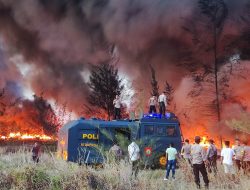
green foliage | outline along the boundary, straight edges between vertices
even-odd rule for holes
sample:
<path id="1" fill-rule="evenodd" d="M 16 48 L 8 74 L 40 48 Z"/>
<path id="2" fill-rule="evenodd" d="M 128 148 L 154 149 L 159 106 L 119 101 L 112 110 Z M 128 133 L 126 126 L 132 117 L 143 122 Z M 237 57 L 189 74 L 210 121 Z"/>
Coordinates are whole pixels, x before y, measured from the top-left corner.
<path id="1" fill-rule="evenodd" d="M 110 62 L 104 62 L 100 64 L 93 66 L 91 71 L 90 80 L 88 84 L 90 89 L 90 93 L 88 99 L 89 104 L 97 109 L 101 109 L 105 111 L 108 116 L 108 120 L 113 114 L 114 107 L 113 103 L 113 99 L 114 101 L 116 95 L 120 95 L 124 88 L 124 85 L 122 85 L 122 80 L 119 76 L 118 74 L 118 70 L 114 65 L 109 63 Z"/>
<path id="2" fill-rule="evenodd" d="M 52 176 L 51 179 L 51 187 L 52 185 L 51 189 L 54 190 L 61 190 L 62 188 L 62 184 L 63 180 L 61 176 Z"/>
<path id="3" fill-rule="evenodd" d="M 125 136 L 120 133 L 118 133 L 117 135 L 116 133 L 116 137 L 115 135 L 118 144 L 122 150 L 125 155 L 127 154 L 127 149 L 130 142 L 128 140 Z"/>
<path id="4" fill-rule="evenodd" d="M 48 189 L 50 184 L 50 180 L 49 176 L 48 176 L 43 168 L 35 167 L 37 168 L 29 167 L 27 168 L 26 169 L 24 174 L 23 174 L 25 178 L 26 186 L 27 190 L 42 190 L 42 189 L 46 190 Z"/>

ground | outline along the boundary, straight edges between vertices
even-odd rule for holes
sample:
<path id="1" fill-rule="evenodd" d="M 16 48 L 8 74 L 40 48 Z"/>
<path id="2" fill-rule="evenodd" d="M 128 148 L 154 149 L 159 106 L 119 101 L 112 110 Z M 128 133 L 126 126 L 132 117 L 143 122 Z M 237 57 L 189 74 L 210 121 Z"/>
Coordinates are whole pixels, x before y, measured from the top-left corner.
<path id="1" fill-rule="evenodd" d="M 111 162 L 105 164 L 103 168 L 95 168 L 83 166 L 80 166 L 74 163 L 66 162 L 57 158 L 55 153 L 43 153 L 41 157 L 41 162 L 37 164 L 34 164 L 31 159 L 31 152 L 26 149 L 21 148 L 16 152 L 8 152 L 6 148 L 0 148 L 0 190 L 10 189 L 41 190 L 64 190 L 97 189 L 134 190 L 132 189 L 141 190 L 165 189 L 174 190 L 187 190 L 196 189 L 193 180 L 193 176 L 190 169 L 182 163 L 180 168 L 176 171 L 176 179 L 174 180 L 164 181 L 165 170 L 140 170 L 139 174 L 137 179 L 131 179 L 131 168 L 130 164 L 123 160 L 119 163 Z M 213 174 L 209 174 L 210 184 L 210 189 L 223 189 L 246 190 L 250 189 L 250 177 L 242 174 L 237 175 L 236 182 L 230 181 L 223 173 L 223 169 L 221 165 L 219 165 L 219 172 L 216 178 Z M 202 187 L 204 188 L 203 182 Z"/>

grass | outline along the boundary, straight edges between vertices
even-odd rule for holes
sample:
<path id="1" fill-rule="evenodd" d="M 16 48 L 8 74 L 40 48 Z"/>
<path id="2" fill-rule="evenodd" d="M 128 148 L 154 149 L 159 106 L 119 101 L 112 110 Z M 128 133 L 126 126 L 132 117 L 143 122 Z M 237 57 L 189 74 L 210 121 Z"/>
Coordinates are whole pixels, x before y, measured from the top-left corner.
<path id="1" fill-rule="evenodd" d="M 165 170 L 140 170 L 137 179 L 131 179 L 131 167 L 129 163 L 124 160 L 118 163 L 112 162 L 104 165 L 104 167 L 100 169 L 96 169 L 91 167 L 81 166 L 74 163 L 66 162 L 57 158 L 51 153 L 46 153 L 42 154 L 40 163 L 34 164 L 31 159 L 31 153 L 25 149 L 20 149 L 16 152 L 5 152 L 6 149 L 0 148 L 0 189 L 3 190 L 17 189 L 30 190 L 57 190 L 100 189 L 128 190 L 132 189 L 141 190 L 161 189 L 178 190 L 188 190 L 195 189 L 195 186 L 191 169 L 181 162 L 181 168 L 176 171 L 176 180 L 163 181 Z M 250 189 L 250 177 L 239 173 L 236 178 L 237 183 L 231 181 L 224 175 L 222 167 L 219 164 L 219 172 L 216 178 L 213 174 L 209 174 L 210 184 L 210 189 L 224 189 L 245 190 Z"/>

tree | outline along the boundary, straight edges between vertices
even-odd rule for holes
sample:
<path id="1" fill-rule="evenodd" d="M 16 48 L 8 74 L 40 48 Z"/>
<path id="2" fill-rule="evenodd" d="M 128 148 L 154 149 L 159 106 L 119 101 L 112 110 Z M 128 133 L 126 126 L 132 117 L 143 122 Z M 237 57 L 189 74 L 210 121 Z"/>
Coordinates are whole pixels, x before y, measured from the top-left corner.
<path id="1" fill-rule="evenodd" d="M 103 110 L 107 115 L 109 121 L 113 113 L 114 108 L 113 101 L 114 100 L 116 95 L 120 95 L 124 89 L 124 85 L 122 84 L 122 80 L 119 76 L 118 73 L 118 69 L 114 66 L 116 65 L 111 64 L 108 62 L 104 62 L 99 65 L 96 65 L 92 67 L 91 74 L 90 76 L 88 85 L 90 89 L 90 93 L 88 99 L 89 104 L 95 108 L 90 107 L 92 110 L 99 109 Z"/>
<path id="2" fill-rule="evenodd" d="M 225 67 L 225 65 L 230 64 L 229 59 L 233 51 L 233 47 L 230 46 L 234 40 L 232 37 L 224 35 L 223 31 L 225 22 L 228 14 L 228 10 L 224 0 L 199 0 L 198 4 L 200 15 L 196 22 L 186 22 L 190 25 L 182 27 L 184 30 L 191 34 L 193 45 L 190 49 L 184 52 L 183 64 L 191 73 L 194 83 L 194 88 L 190 91 L 189 96 L 198 100 L 198 104 L 201 104 L 197 97 L 201 96 L 204 91 L 206 91 L 203 98 L 203 103 L 207 99 L 205 107 L 206 111 L 202 111 L 204 114 L 213 116 L 216 112 L 216 121 L 221 122 L 221 99 L 227 90 L 230 77 L 232 73 L 232 67 Z"/>
<path id="3" fill-rule="evenodd" d="M 39 123 L 43 128 L 45 134 L 47 135 L 51 135 L 55 136 L 58 130 L 61 126 L 62 125 L 59 120 L 59 119 L 56 115 L 50 104 L 44 99 L 42 95 L 41 96 L 33 95 L 34 99 L 33 104 L 36 111 L 33 112 L 38 114 L 36 116 Z"/>
<path id="4" fill-rule="evenodd" d="M 158 83 L 156 79 L 155 72 L 155 70 L 151 64 L 148 66 L 150 66 L 151 76 L 151 95 L 154 96 L 158 97 L 159 95 L 159 88 Z"/>
<path id="5" fill-rule="evenodd" d="M 250 40 L 250 3 L 249 1 L 246 5 L 245 12 L 243 9 L 242 11 L 244 12 L 244 16 L 242 16 L 240 17 L 243 22 L 242 22 L 244 25 L 245 26 L 242 31 L 239 37 L 235 42 L 233 45 L 238 44 L 240 51 L 240 55 L 241 59 L 246 60 L 250 60 L 250 48 L 249 44 Z"/>
<path id="6" fill-rule="evenodd" d="M 173 100 L 173 96 L 174 90 L 173 86 L 169 83 L 167 82 L 169 81 L 166 81 L 165 86 L 165 90 L 167 97 L 167 104 L 170 106 Z"/>
<path id="7" fill-rule="evenodd" d="M 4 96 L 5 92 L 5 91 L 3 88 L 2 91 L 0 93 L 0 116 L 4 115 L 5 109 L 6 109 L 6 105 L 3 101 Z"/>
<path id="8" fill-rule="evenodd" d="M 191 107 L 200 113 L 205 117 L 213 117 L 209 120 L 221 124 L 221 106 L 229 100 L 228 96 L 230 89 L 229 82 L 233 72 L 237 70 L 239 64 L 234 64 L 230 61 L 231 57 L 235 55 L 235 48 L 232 44 L 238 36 L 227 35 L 224 31 L 224 25 L 228 17 L 228 9 L 224 0 L 199 0 L 198 3 L 198 18 L 195 22 L 191 21 L 186 23 L 188 24 L 182 28 L 191 34 L 193 45 L 189 49 L 184 51 L 183 60 L 183 64 L 190 72 L 194 83 L 194 87 L 188 95 L 192 98 Z M 220 135 L 220 139 L 222 143 L 222 138 Z M 195 15 L 197 17 L 197 11 Z"/>
<path id="9" fill-rule="evenodd" d="M 220 122 L 221 118 L 221 113 L 219 96 L 218 77 L 219 56 L 218 51 L 218 45 L 223 29 L 224 23 L 226 19 L 228 14 L 228 10 L 224 0 L 199 0 L 199 6 L 203 14 L 206 15 L 210 22 L 209 25 L 211 24 L 212 34 L 212 47 L 210 47 L 212 51 L 214 58 L 214 65 L 213 69 L 214 77 L 215 95 L 216 97 L 215 102 L 218 122 Z"/>

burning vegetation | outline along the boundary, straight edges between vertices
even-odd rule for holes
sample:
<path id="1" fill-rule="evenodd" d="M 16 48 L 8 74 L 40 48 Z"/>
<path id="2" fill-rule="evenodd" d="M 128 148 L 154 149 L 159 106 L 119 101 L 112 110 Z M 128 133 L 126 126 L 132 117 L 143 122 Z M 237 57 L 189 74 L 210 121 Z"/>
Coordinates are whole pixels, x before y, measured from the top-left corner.
<path id="1" fill-rule="evenodd" d="M 9 133 L 8 136 L 1 136 L 0 138 L 3 140 L 9 140 L 13 139 L 22 140 L 47 140 L 45 141 L 49 140 L 53 140 L 53 138 L 49 136 L 45 135 L 33 134 L 22 134 L 19 132 L 17 133 Z"/>
<path id="2" fill-rule="evenodd" d="M 43 141 L 56 140 L 57 131 L 62 124 L 58 117 L 55 113 L 51 106 L 42 96 L 38 96 L 34 95 L 34 100 L 25 100 L 17 99 L 14 103 L 10 103 L 7 98 L 3 97 L 6 95 L 2 94 L 1 105 L 3 111 L 0 117 L 0 140 L 41 140 Z"/>

